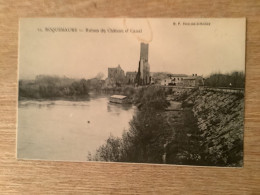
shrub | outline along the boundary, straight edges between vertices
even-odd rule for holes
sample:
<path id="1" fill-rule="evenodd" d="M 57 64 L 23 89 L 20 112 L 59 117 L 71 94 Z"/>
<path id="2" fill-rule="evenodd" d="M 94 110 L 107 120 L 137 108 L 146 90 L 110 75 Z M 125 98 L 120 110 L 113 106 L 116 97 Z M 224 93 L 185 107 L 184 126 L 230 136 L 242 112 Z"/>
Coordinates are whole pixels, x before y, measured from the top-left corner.
<path id="1" fill-rule="evenodd" d="M 141 88 L 136 94 L 134 98 L 136 103 L 140 104 L 142 105 L 142 109 L 147 109 L 164 110 L 168 105 L 169 107 L 169 103 L 166 99 L 166 95 L 165 92 L 163 88 L 159 86 L 150 86 L 146 88 Z"/>

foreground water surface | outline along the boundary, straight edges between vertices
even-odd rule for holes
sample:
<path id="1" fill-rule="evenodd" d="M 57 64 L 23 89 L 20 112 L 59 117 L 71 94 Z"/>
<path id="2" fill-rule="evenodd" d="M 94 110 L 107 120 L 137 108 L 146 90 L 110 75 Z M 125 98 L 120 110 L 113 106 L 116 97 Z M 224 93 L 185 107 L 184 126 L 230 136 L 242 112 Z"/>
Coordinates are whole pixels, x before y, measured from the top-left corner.
<path id="1" fill-rule="evenodd" d="M 99 146 L 103 144 L 110 134 L 121 137 L 123 131 L 129 129 L 129 122 L 132 118 L 136 110 L 135 106 L 109 103 L 109 96 L 91 95 L 89 100 L 80 101 L 50 100 L 41 101 L 29 100 L 20 100 L 18 107 L 18 128 L 17 151 L 18 158 L 29 159 L 59 160 L 78 161 L 87 161 L 89 152 L 94 153 Z"/>

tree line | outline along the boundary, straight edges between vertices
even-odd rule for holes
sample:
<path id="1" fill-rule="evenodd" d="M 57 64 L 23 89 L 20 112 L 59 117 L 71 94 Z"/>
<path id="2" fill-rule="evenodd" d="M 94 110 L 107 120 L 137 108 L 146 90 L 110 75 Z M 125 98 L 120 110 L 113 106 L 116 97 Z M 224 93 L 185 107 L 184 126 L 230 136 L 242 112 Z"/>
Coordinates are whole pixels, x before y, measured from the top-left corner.
<path id="1" fill-rule="evenodd" d="M 209 77 L 205 79 L 205 86 L 216 87 L 227 87 L 240 88 L 244 88 L 245 86 L 245 76 L 244 72 L 240 72 L 236 71 L 229 74 L 215 73 L 211 74 Z"/>
<path id="2" fill-rule="evenodd" d="M 65 77 L 52 76 L 42 75 L 38 75 L 40 76 L 36 76 L 35 80 L 20 80 L 19 83 L 19 98 L 57 98 L 62 97 L 83 96 L 87 95 L 92 87 L 98 88 L 99 84 L 99 80 L 97 79 L 88 79 L 90 80 L 82 79 L 73 79 Z"/>

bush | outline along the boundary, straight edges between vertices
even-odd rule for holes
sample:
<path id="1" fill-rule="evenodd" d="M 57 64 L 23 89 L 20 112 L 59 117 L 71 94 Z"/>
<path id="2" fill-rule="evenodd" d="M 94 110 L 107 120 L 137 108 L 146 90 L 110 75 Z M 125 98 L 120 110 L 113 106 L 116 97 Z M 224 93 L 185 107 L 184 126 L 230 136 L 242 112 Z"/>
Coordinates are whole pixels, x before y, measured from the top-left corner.
<path id="1" fill-rule="evenodd" d="M 123 89 L 123 94 L 129 97 L 133 97 L 135 93 L 135 91 L 134 87 L 128 87 L 130 86 L 127 87 Z"/>
<path id="2" fill-rule="evenodd" d="M 96 157 L 98 160 L 109 161 L 116 162 L 120 161 L 121 147 L 122 143 L 121 139 L 115 137 L 111 135 L 109 135 L 111 136 L 107 139 L 105 144 L 103 145 L 97 150 Z"/>
<path id="3" fill-rule="evenodd" d="M 164 110 L 168 105 L 169 107 L 169 103 L 166 99 L 166 95 L 165 92 L 163 88 L 159 86 L 150 86 L 146 88 L 141 88 L 136 94 L 134 98 L 135 102 L 142 105 L 142 109 L 146 109 L 151 110 L 155 109 L 156 110 Z"/>

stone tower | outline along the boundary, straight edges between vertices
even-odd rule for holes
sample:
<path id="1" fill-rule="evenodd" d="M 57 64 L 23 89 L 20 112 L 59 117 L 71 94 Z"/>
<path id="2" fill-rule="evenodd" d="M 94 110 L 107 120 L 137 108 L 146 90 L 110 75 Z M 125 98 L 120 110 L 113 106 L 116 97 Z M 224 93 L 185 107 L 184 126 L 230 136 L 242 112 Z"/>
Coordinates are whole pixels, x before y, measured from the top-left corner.
<path id="1" fill-rule="evenodd" d="M 148 54 L 149 44 L 141 43 L 140 54 L 140 59 L 144 59 L 143 60 L 148 62 Z"/>
<path id="2" fill-rule="evenodd" d="M 150 66 L 148 62 L 148 58 L 149 44 L 141 43 L 140 51 L 140 55 L 139 66 L 137 75 L 136 82 L 138 85 L 145 85 L 150 84 Z"/>

